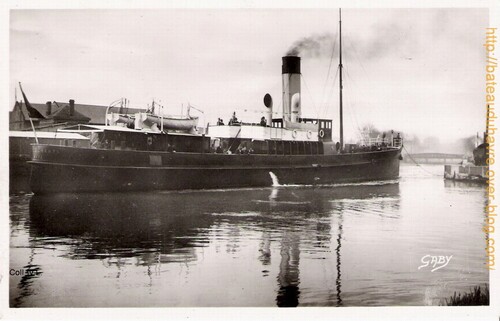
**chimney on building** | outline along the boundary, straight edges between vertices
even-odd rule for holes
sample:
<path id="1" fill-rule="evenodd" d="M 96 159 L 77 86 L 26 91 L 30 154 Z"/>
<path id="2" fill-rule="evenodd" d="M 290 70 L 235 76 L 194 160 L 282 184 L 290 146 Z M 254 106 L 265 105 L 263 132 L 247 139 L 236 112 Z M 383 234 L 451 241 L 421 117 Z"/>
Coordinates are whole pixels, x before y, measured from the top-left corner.
<path id="1" fill-rule="evenodd" d="M 69 99 L 70 107 L 70 116 L 74 116 L 75 108 L 75 102 L 72 98 L 70 101 Z"/>
<path id="2" fill-rule="evenodd" d="M 47 101 L 46 104 L 46 115 L 51 115 L 52 111 L 51 106 L 52 108 L 52 105 L 50 101 Z"/>

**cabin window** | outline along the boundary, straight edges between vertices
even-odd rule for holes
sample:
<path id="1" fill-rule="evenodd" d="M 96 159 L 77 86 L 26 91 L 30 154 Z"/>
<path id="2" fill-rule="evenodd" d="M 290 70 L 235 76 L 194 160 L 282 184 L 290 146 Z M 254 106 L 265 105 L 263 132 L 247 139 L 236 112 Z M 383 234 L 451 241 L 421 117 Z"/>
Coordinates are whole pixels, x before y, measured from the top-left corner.
<path id="1" fill-rule="evenodd" d="M 286 155 L 290 155 L 291 153 L 291 142 L 289 141 L 285 141 L 284 144 L 285 148 L 284 149 L 284 154 Z"/>
<path id="2" fill-rule="evenodd" d="M 277 153 L 278 155 L 282 155 L 284 154 L 284 150 L 283 141 L 277 141 Z"/>
<path id="3" fill-rule="evenodd" d="M 262 149 L 262 142 L 258 141 L 250 141 L 249 143 L 249 147 L 250 147 L 254 154 L 259 154 L 261 149 Z"/>
<path id="4" fill-rule="evenodd" d="M 162 159 L 160 155 L 150 155 L 150 165 L 153 166 L 161 166 L 162 164 Z"/>
<path id="5" fill-rule="evenodd" d="M 249 146 L 253 149 L 253 153 L 258 154 L 263 154 L 268 153 L 268 151 L 267 142 L 265 141 L 252 141 Z"/>
<path id="6" fill-rule="evenodd" d="M 275 128 L 283 128 L 283 120 L 281 119 L 273 119 L 272 122 L 272 127 Z"/>
<path id="7" fill-rule="evenodd" d="M 273 155 L 276 153 L 275 142 L 276 141 L 268 141 L 268 154 Z"/>
<path id="8" fill-rule="evenodd" d="M 259 152 L 263 154 L 268 153 L 269 145 L 269 141 L 263 141 L 265 142 L 261 142 L 261 148 Z"/>

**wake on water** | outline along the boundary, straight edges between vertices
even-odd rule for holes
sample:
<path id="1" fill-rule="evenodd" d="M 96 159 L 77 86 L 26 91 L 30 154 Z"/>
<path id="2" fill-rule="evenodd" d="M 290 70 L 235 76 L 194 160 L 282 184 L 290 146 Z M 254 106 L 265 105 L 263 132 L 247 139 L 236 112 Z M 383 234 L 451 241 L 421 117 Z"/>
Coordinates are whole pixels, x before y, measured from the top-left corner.
<path id="1" fill-rule="evenodd" d="M 277 177 L 274 173 L 270 171 L 269 173 L 271 177 L 272 181 L 272 185 L 273 187 L 277 187 L 281 186 Z"/>
<path id="2" fill-rule="evenodd" d="M 373 181 L 360 182 L 350 183 L 342 183 L 320 184 L 280 184 L 278 178 L 274 173 L 270 171 L 269 173 L 271 177 L 272 181 L 272 187 L 309 187 L 313 186 L 318 187 L 333 187 L 356 186 L 373 186 L 388 185 L 400 183 L 398 179 L 391 180 Z M 320 179 L 315 177 L 315 181 Z"/>
<path id="3" fill-rule="evenodd" d="M 375 181 L 371 181 L 351 183 L 343 183 L 321 184 L 280 184 L 278 177 L 274 173 L 270 171 L 269 174 L 272 180 L 272 188 L 297 188 L 320 187 L 335 187 L 358 186 L 378 186 L 396 184 L 400 183 L 398 179 L 393 180 Z M 144 193 L 172 194 L 182 194 L 197 193 L 238 191 L 245 190 L 268 189 L 269 187 L 264 186 L 260 187 L 240 187 L 226 188 L 204 189 L 169 190 L 146 192 Z"/>

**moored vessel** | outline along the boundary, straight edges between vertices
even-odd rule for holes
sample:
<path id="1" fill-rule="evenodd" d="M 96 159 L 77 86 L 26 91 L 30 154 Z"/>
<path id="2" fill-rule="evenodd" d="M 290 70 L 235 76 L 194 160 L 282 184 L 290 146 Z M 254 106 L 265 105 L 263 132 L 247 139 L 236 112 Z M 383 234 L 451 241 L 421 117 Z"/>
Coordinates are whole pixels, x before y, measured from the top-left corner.
<path id="1" fill-rule="evenodd" d="M 470 182 L 487 184 L 489 178 L 487 173 L 489 169 L 488 163 L 487 162 L 489 149 L 488 144 L 487 134 L 483 133 L 483 142 L 473 150 L 473 161 L 468 163 L 465 159 L 462 164 L 450 165 L 444 165 L 444 177 L 446 180 Z"/>

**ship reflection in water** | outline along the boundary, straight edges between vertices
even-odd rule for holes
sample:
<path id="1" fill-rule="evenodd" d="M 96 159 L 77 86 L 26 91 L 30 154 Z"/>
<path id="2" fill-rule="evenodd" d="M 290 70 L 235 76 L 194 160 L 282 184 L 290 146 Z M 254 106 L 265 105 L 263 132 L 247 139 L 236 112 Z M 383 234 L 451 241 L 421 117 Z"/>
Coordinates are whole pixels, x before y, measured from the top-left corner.
<path id="1" fill-rule="evenodd" d="M 415 197 L 405 202 L 402 189 L 405 180 L 362 184 L 309 187 L 285 187 L 186 192 L 107 194 L 60 194 L 48 196 L 11 196 L 11 268 L 34 273 L 10 277 L 10 304 L 17 307 L 56 306 L 146 306 L 299 306 L 421 305 L 438 304 L 442 294 L 469 286 L 478 280 L 487 281 L 487 274 L 476 269 L 471 254 L 465 258 L 456 250 L 479 244 L 475 240 L 454 246 L 441 247 L 451 239 L 443 234 L 442 218 L 434 220 L 439 224 L 431 224 L 422 211 L 413 209 Z M 433 253 L 437 248 L 448 249 L 444 254 L 459 257 L 441 274 L 417 270 L 422 255 Z M 456 279 L 460 287 L 441 288 L 435 283 L 444 280 L 449 285 Z M 478 192 L 468 194 L 480 199 L 485 196 Z M 466 273 L 470 284 L 459 277 Z M 445 187 L 440 181 L 446 195 L 452 187 Z M 460 265 L 461 260 L 469 260 L 468 266 Z M 422 232 L 426 225 L 430 233 Z M 29 201 L 29 216 L 26 206 Z"/>

